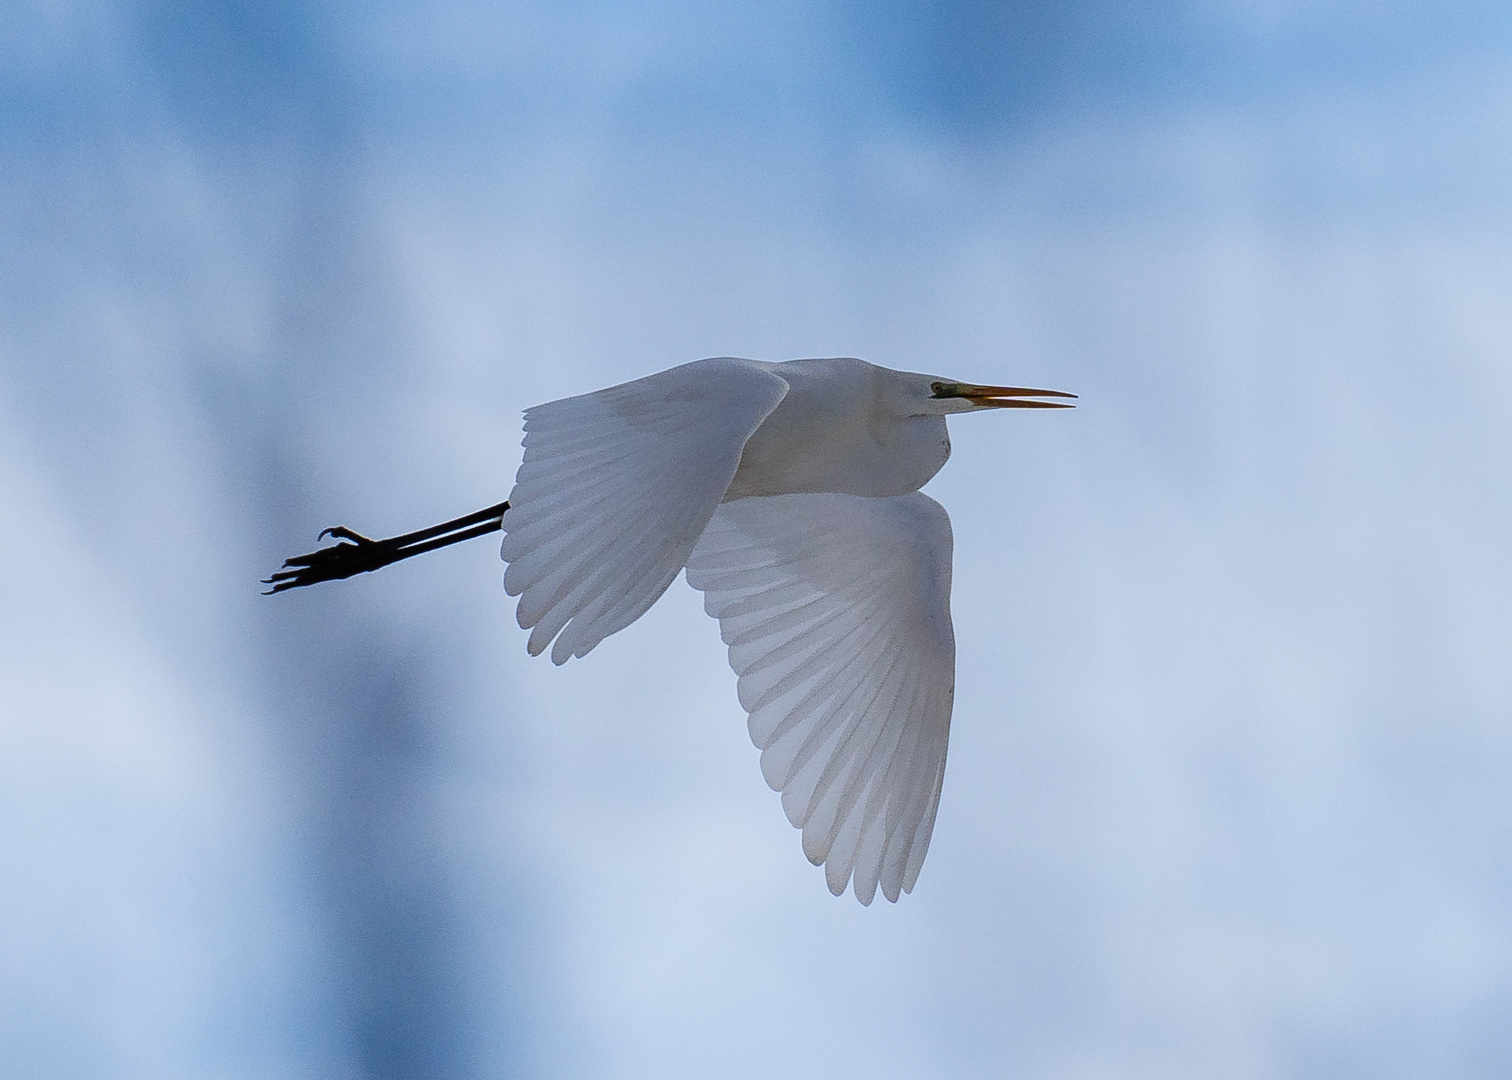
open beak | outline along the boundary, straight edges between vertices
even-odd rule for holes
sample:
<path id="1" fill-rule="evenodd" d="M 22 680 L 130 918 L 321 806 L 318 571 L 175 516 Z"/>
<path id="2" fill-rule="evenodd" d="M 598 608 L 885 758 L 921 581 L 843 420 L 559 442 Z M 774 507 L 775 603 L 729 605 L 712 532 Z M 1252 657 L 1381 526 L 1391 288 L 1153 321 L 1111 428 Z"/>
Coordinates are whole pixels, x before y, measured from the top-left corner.
<path id="1" fill-rule="evenodd" d="M 933 397 L 938 398 L 962 397 L 981 407 L 1012 408 L 1074 408 L 1069 404 L 1059 402 L 1031 400 L 1035 398 L 1077 398 L 1075 394 L 1049 390 L 1012 387 L 988 386 L 943 382 L 934 382 L 931 387 Z"/>

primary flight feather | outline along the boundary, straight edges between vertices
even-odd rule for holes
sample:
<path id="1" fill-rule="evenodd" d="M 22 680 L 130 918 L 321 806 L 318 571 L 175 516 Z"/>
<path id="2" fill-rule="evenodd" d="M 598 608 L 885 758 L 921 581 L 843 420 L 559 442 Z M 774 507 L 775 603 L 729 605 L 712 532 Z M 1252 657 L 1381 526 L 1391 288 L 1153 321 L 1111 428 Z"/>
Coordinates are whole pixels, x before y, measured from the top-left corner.
<path id="1" fill-rule="evenodd" d="M 864 905 L 880 890 L 891 901 L 913 888 L 929 844 L 943 777 L 954 686 L 954 641 L 949 609 L 952 537 L 945 509 L 918 491 L 950 456 L 946 415 L 989 408 L 1058 408 L 1063 392 L 957 383 L 844 358 L 768 362 L 726 357 L 698 361 L 604 390 L 527 409 L 523 458 L 507 503 L 419 533 L 376 542 L 344 529 L 326 530 L 347 542 L 288 562 L 271 580 L 275 591 L 359 572 L 501 527 L 506 593 L 519 597 L 517 616 L 533 656 L 550 649 L 554 664 L 582 656 L 644 613 L 682 570 L 720 626 L 765 777 L 836 896 L 849 884 Z"/>

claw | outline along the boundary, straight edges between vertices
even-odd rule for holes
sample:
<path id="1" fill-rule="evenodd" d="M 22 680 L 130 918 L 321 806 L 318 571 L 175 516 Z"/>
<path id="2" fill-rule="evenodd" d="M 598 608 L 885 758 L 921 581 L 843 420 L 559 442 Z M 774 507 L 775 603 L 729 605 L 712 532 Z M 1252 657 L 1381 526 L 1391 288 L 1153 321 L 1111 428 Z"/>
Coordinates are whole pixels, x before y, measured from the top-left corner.
<path id="1" fill-rule="evenodd" d="M 317 541 L 323 540 L 327 535 L 339 539 L 355 541 L 358 545 L 375 543 L 371 539 L 356 533 L 343 526 L 325 528 L 317 537 Z"/>

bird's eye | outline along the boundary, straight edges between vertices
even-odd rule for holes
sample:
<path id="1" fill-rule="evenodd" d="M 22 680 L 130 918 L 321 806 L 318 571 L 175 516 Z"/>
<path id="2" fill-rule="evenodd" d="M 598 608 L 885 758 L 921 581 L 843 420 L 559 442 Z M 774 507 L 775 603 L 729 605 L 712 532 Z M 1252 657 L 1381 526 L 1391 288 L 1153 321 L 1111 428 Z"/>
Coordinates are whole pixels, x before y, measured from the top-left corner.
<path id="1" fill-rule="evenodd" d="M 937 381 L 930 384 L 930 389 L 934 398 L 940 398 L 945 396 L 946 384 L 943 382 Z"/>

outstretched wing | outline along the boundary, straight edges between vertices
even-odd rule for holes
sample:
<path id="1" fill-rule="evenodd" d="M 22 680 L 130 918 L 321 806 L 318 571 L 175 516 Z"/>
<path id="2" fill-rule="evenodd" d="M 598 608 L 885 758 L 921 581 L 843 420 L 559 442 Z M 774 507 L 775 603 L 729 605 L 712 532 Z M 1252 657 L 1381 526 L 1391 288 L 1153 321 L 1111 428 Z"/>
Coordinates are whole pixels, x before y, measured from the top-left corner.
<path id="1" fill-rule="evenodd" d="M 912 889 L 927 851 L 943 779 L 954 685 L 954 641 L 949 609 L 952 537 L 948 516 L 940 504 L 916 492 L 882 499 L 836 494 L 795 494 L 742 499 L 720 505 L 687 563 L 687 580 L 705 594 L 705 610 L 718 620 L 767 783 L 780 792 L 788 819 L 803 830 L 803 850 L 814 865 L 825 864 L 827 885 L 838 896 L 854 873 L 854 895 L 869 905 L 879 884 L 889 901 Z"/>
<path id="2" fill-rule="evenodd" d="M 523 460 L 503 520 L 506 593 L 520 598 L 516 615 L 522 628 L 531 629 L 528 651 L 537 656 L 554 640 L 551 660 L 559 666 L 571 656 L 582 657 L 605 637 L 632 623 L 663 593 L 683 565 L 734 476 L 746 440 L 786 394 L 787 383 L 752 361 L 715 357 L 589 394 L 551 402 L 526 410 Z"/>

